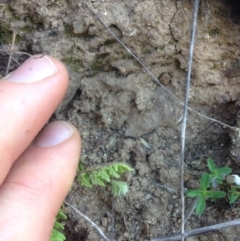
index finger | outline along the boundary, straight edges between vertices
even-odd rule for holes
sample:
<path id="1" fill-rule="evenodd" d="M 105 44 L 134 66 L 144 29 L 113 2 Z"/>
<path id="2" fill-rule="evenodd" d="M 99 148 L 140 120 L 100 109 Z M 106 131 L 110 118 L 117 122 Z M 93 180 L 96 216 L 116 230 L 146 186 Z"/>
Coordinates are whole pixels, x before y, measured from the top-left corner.
<path id="1" fill-rule="evenodd" d="M 1 185 L 13 163 L 27 147 L 49 119 L 61 101 L 67 89 L 68 81 L 68 74 L 66 69 L 60 61 L 52 57 L 46 56 L 35 55 L 26 60 L 20 67 L 5 78 L 0 81 L 0 125 L 1 129 L 0 136 L 0 151 L 1 155 L 0 164 L 0 185 Z"/>

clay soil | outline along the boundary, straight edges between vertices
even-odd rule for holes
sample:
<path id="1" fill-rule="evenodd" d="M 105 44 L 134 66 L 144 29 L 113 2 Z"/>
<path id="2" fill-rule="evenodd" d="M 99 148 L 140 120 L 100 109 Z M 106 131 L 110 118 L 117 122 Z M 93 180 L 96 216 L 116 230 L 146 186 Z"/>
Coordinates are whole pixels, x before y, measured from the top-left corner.
<path id="1" fill-rule="evenodd" d="M 96 166 L 118 161 L 128 163 L 135 171 L 121 178 L 129 183 L 129 192 L 126 196 L 113 198 L 109 187 L 95 187 L 91 189 L 79 186 L 76 180 L 68 196 L 67 200 L 96 223 L 111 240 L 124 241 L 144 241 L 178 232 L 181 224 L 181 206 L 179 192 L 179 170 L 182 106 L 186 76 L 193 3 L 187 0 L 178 1 L 172 0 L 105 0 L 99 1 L 59 0 L 55 1 L 39 0 L 16 0 L 0 3 L 0 34 L 4 45 L 10 45 L 12 32 L 18 33 L 15 49 L 33 54 L 38 53 L 49 54 L 59 58 L 65 63 L 70 75 L 70 83 L 67 95 L 52 118 L 71 121 L 80 131 L 82 139 L 82 148 L 81 163 L 87 167 Z M 196 43 L 189 106 L 198 112 L 232 126 L 236 126 L 236 115 L 239 109 L 240 85 L 239 59 L 240 23 L 237 13 L 223 1 L 215 0 L 209 1 L 201 1 L 199 12 Z M 202 117 L 195 113 L 189 112 L 186 138 L 185 185 L 188 189 L 198 187 L 198 181 L 202 173 L 206 170 L 206 158 L 212 158 L 219 167 L 227 164 L 238 174 L 238 163 L 231 160 L 230 155 L 231 140 L 230 135 L 231 129 L 225 126 Z M 239 203 L 231 206 L 224 202 L 214 204 L 209 202 L 203 215 L 198 216 L 194 212 L 186 223 L 186 230 L 193 229 L 239 218 Z M 67 241 L 96 241 L 103 240 L 95 230 L 66 205 L 64 209 L 68 217 L 65 226 Z M 109 32 L 92 13 L 89 8 L 102 18 L 111 31 L 134 52 L 172 95 L 162 88 L 109 33 Z M 200 236 L 187 239 L 189 240 L 239 240 L 240 228 L 236 227 Z M 8 55 L 3 51 L 0 56 L 1 66 L 1 74 L 4 75 Z M 190 208 L 193 200 L 186 198 L 186 209 Z M 13 54 L 21 62 L 26 57 Z M 11 70 L 17 66 L 13 64 Z"/>

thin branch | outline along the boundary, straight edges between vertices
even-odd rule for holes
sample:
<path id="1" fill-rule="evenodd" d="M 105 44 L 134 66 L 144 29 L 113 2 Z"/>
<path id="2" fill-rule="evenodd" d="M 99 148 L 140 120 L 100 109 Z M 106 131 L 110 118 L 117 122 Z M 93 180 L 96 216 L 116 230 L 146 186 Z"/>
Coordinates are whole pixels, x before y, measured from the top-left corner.
<path id="1" fill-rule="evenodd" d="M 83 218 L 93 226 L 104 239 L 104 240 L 109 241 L 111 240 L 109 239 L 108 239 L 100 228 L 100 226 L 99 228 L 97 224 L 96 224 L 86 216 L 82 213 L 76 208 L 66 201 L 63 202 L 70 207 L 76 212 Z"/>
<path id="2" fill-rule="evenodd" d="M 112 208 L 111 223 L 111 240 L 114 240 L 115 234 L 115 198 L 116 197 L 112 196 Z"/>
<path id="3" fill-rule="evenodd" d="M 196 207 L 196 206 L 198 199 L 199 198 L 195 198 L 195 200 L 193 201 L 191 205 L 188 209 L 185 214 L 185 221 L 184 219 L 185 223 L 186 225 L 186 223 L 193 213 Z"/>
<path id="4" fill-rule="evenodd" d="M 14 52 L 14 54 L 26 55 L 30 57 L 32 56 L 32 55 L 26 52 L 16 51 L 18 52 Z"/>
<path id="5" fill-rule="evenodd" d="M 11 48 L 9 52 L 9 57 L 7 66 L 5 74 L 6 76 L 9 72 L 10 66 L 12 58 L 12 54 L 14 49 L 15 40 L 16 38 L 16 34 L 17 33 L 13 32 L 13 35 Z"/>
<path id="6" fill-rule="evenodd" d="M 26 52 L 23 52 L 19 51 L 15 52 L 13 51 L 14 49 L 14 45 L 16 37 L 16 35 L 17 34 L 13 33 L 13 37 L 12 44 L 10 50 L 10 51 L 6 48 L 1 40 L 0 41 L 3 47 L 3 48 L 0 52 L 4 52 L 8 55 L 9 55 L 8 63 L 6 69 L 5 75 L 7 75 L 9 72 L 10 66 L 12 59 L 18 66 L 22 65 L 14 58 L 13 54 L 26 55 L 30 57 L 32 56 L 32 55 Z"/>
<path id="7" fill-rule="evenodd" d="M 184 106 L 184 103 L 179 99 L 170 91 L 161 84 L 158 79 L 154 75 L 139 58 L 122 42 L 111 30 L 105 23 L 102 19 L 102 18 L 97 15 L 86 3 L 83 3 L 89 10 L 101 23 L 116 40 L 137 62 L 141 65 L 144 69 L 153 79 L 159 85 L 176 100 L 177 100 L 177 102 L 183 106 Z M 188 110 L 195 113 L 204 118 L 220 124 L 223 126 L 233 129 L 234 127 L 228 125 L 222 122 L 215 119 L 211 118 L 196 111 L 189 107 L 188 106 Z"/>
<path id="8" fill-rule="evenodd" d="M 204 234 L 211 232 L 218 232 L 222 229 L 235 226 L 240 225 L 240 219 L 235 220 L 231 221 L 230 221 L 214 225 L 197 229 L 189 231 L 185 231 L 184 236 L 185 238 L 189 238 L 190 237 L 199 235 Z M 176 241 L 181 240 L 181 234 L 177 234 L 173 235 L 170 235 L 170 236 L 153 239 L 150 241 Z"/>
<path id="9" fill-rule="evenodd" d="M 192 30 L 191 35 L 191 39 L 189 53 L 188 68 L 187 77 L 186 88 L 184 106 L 182 125 L 181 134 L 181 149 L 180 170 L 180 182 L 181 188 L 180 192 L 181 196 L 181 240 L 184 241 L 185 216 L 185 202 L 184 175 L 184 162 L 185 152 L 186 136 L 187 118 L 188 110 L 188 106 L 190 87 L 192 69 L 193 61 L 193 55 L 195 42 L 195 38 L 197 25 L 197 20 L 199 5 L 199 0 L 195 0 L 194 4 L 193 15 Z"/>
<path id="10" fill-rule="evenodd" d="M 185 213 L 185 218 L 184 222 L 186 225 L 186 223 L 189 219 L 193 213 L 196 207 L 196 206 L 198 199 L 199 198 L 195 198 L 192 203 L 188 209 Z M 181 227 L 180 227 L 177 233 L 181 233 Z"/>
<path id="11" fill-rule="evenodd" d="M 153 181 L 152 183 L 155 187 L 159 187 L 164 189 L 168 191 L 170 193 L 178 193 L 178 190 L 175 189 L 164 185 L 161 185 L 160 183 Z"/>

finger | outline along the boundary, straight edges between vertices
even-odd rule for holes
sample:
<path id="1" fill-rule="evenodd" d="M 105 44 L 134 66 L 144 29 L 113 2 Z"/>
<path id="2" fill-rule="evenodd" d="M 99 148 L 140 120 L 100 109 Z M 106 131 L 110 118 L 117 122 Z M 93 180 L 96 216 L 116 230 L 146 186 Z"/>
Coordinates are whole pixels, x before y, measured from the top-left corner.
<path id="1" fill-rule="evenodd" d="M 75 175 L 80 154 L 80 138 L 77 130 L 71 125 L 61 121 L 57 121 L 50 124 L 43 130 L 34 142 L 19 158 L 14 164 L 7 177 L 0 188 L 0 240 L 15 241 L 45 241 L 49 240 L 54 220 L 57 213 L 72 184 Z"/>
<path id="2" fill-rule="evenodd" d="M 52 57 L 35 55 L 30 58 L 20 67 L 2 80 L 0 82 L 0 124 L 1 128 L 0 137 L 0 151 L 1 155 L 0 164 L 0 184 L 1 184 L 8 172 L 12 164 L 26 148 L 41 129 L 50 117 L 59 104 L 66 91 L 68 83 L 68 74 L 63 64 L 59 61 Z"/>

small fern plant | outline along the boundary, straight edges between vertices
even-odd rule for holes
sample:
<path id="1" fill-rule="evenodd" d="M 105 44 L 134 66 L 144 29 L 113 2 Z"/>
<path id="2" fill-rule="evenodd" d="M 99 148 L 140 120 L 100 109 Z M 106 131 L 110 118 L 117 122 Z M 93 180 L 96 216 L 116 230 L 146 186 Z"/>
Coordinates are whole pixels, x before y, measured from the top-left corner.
<path id="1" fill-rule="evenodd" d="M 110 183 L 112 188 L 112 192 L 113 196 L 117 196 L 126 195 L 129 189 L 128 185 L 126 182 L 118 180 L 123 173 L 129 172 L 134 170 L 128 165 L 124 163 L 116 162 L 117 163 L 112 163 L 102 166 L 94 168 L 85 169 L 83 165 L 81 164 L 79 165 L 78 180 L 78 181 L 81 186 L 85 186 L 91 188 L 94 186 L 100 186 L 105 187 L 107 183 Z"/>
<path id="2" fill-rule="evenodd" d="M 62 224 L 63 220 L 66 220 L 67 218 L 67 217 L 64 213 L 62 209 L 60 209 L 55 219 L 54 225 L 50 239 L 50 241 L 62 241 L 66 240 L 66 238 L 64 234 L 63 235 L 64 225 Z"/>
<path id="3" fill-rule="evenodd" d="M 124 163 L 112 163 L 100 167 L 92 168 L 85 169 L 81 163 L 78 167 L 78 172 L 77 177 L 78 181 L 81 186 L 85 186 L 90 188 L 93 186 L 100 186 L 105 187 L 107 183 L 110 183 L 112 187 L 112 192 L 113 196 L 117 196 L 126 195 L 129 189 L 127 183 L 123 181 L 118 180 L 123 173 L 129 172 L 134 170 L 128 165 Z M 55 220 L 55 221 L 51 236 L 50 241 L 62 241 L 67 240 L 63 232 L 64 230 L 63 220 L 67 219 L 67 217 L 64 213 L 62 209 L 60 209 Z"/>

